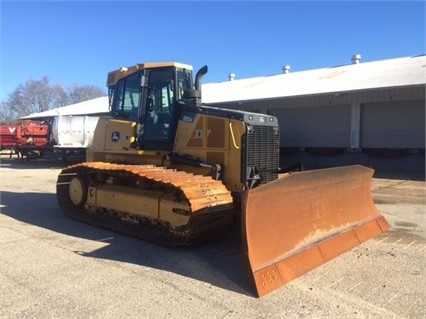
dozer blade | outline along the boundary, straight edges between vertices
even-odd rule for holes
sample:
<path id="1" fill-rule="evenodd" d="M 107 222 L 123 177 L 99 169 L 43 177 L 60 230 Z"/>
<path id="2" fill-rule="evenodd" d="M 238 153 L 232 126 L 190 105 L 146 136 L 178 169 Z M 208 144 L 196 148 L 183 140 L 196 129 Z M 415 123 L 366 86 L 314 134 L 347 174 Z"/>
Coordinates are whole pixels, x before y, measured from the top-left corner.
<path id="1" fill-rule="evenodd" d="M 276 180 L 248 191 L 245 196 L 242 220 L 242 230 L 243 254 L 251 269 L 258 296 L 260 297 L 280 287 L 297 277 L 302 275 L 388 229 L 389 224 L 376 208 L 372 200 L 371 187 L 371 180 L 374 170 L 362 166 L 356 165 L 295 173 L 281 176 Z"/>

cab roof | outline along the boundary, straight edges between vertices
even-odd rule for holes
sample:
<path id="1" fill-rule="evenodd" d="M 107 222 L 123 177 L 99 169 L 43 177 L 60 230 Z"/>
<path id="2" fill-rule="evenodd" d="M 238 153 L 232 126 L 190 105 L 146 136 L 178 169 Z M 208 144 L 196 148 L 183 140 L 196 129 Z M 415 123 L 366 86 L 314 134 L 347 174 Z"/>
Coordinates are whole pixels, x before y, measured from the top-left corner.
<path id="1" fill-rule="evenodd" d="M 119 80 L 132 74 L 140 71 L 144 69 L 149 69 L 167 67 L 172 67 L 184 69 L 191 71 L 193 70 L 193 67 L 190 65 L 177 62 L 155 62 L 153 63 L 142 63 L 127 67 L 121 67 L 120 69 L 112 71 L 108 73 L 107 84 L 108 87 L 116 84 Z"/>

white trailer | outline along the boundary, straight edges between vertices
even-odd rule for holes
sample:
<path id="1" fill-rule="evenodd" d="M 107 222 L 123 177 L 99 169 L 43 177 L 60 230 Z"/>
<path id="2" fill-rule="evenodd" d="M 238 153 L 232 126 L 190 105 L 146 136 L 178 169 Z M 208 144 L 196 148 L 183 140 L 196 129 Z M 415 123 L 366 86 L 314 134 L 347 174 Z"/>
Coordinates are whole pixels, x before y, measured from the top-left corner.
<path id="1" fill-rule="evenodd" d="M 55 152 L 61 154 L 65 161 L 68 155 L 80 155 L 85 154 L 87 148 L 91 146 L 93 140 L 93 136 L 99 117 L 100 116 L 78 115 L 60 115 L 53 118 L 52 125 L 52 137 L 54 141 L 54 148 Z"/>

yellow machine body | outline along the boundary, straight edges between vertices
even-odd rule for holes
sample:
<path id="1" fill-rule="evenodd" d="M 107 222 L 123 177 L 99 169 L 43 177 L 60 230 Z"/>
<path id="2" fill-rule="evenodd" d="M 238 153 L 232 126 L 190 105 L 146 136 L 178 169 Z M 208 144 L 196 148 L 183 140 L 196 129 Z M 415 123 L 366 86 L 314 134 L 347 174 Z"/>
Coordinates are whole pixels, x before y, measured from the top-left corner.
<path id="1" fill-rule="evenodd" d="M 286 283 L 388 229 L 390 225 L 374 206 L 371 194 L 371 181 L 373 170 L 358 165 L 292 173 L 284 173 L 279 167 L 279 127 L 275 116 L 216 108 L 201 104 L 201 77 L 208 69 L 202 68 L 192 83 L 192 66 L 175 62 L 140 64 L 110 72 L 107 83 L 110 90 L 111 117 L 99 118 L 91 149 L 87 153 L 87 162 L 66 167 L 58 177 L 57 196 L 60 207 L 70 217 L 170 246 L 184 245 L 216 237 L 235 223 L 237 214 L 241 216 L 242 253 L 250 269 L 257 296 L 262 296 L 282 286 Z"/>

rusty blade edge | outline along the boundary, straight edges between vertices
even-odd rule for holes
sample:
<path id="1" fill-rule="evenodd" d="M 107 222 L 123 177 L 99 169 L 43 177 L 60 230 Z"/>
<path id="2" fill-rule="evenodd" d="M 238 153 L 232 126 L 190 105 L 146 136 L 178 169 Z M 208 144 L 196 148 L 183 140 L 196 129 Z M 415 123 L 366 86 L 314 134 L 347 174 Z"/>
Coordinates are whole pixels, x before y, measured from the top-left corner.
<path id="1" fill-rule="evenodd" d="M 290 251 L 288 251 L 274 259 L 257 267 L 253 267 L 253 272 L 266 268 L 282 260 L 284 260 L 298 254 L 302 253 L 307 250 L 314 246 L 320 245 L 325 242 L 331 240 L 335 237 L 338 237 L 345 233 L 352 231 L 355 231 L 361 243 L 371 238 L 365 238 L 359 232 L 363 227 L 367 227 L 367 225 L 375 222 L 379 223 L 379 219 L 380 220 L 384 219 L 385 223 L 381 222 L 379 225 L 383 232 L 390 228 L 389 224 L 383 216 L 375 216 L 371 218 L 354 225 L 354 224 L 349 225 L 340 227 L 336 229 L 326 237 L 310 242 L 306 245 L 302 246 Z M 387 223 L 388 227 L 385 226 Z"/>
<path id="2" fill-rule="evenodd" d="M 257 296 L 261 297 L 281 287 L 292 280 L 320 266 L 330 260 L 358 246 L 367 240 L 374 237 L 390 228 L 389 224 L 383 216 L 379 216 L 373 220 L 326 239 L 305 249 L 297 253 L 287 257 L 261 269 L 255 270 L 252 269 L 253 280 L 256 288 Z"/>

